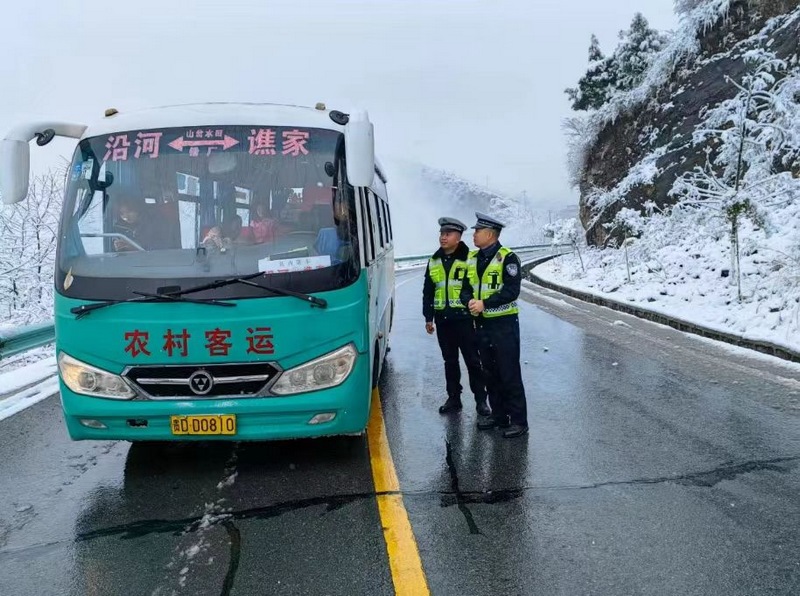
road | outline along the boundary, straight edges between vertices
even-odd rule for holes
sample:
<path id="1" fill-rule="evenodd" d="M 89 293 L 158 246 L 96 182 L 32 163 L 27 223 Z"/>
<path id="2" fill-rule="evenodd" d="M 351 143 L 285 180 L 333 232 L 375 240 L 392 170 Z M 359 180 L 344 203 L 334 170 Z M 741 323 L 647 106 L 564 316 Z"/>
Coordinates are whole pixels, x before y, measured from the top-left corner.
<path id="1" fill-rule="evenodd" d="M 743 352 L 527 286 L 521 308 L 522 368 L 528 396 L 531 430 L 527 437 L 506 441 L 495 431 L 477 431 L 474 410 L 443 418 L 436 411 L 446 394 L 437 340 L 425 334 L 420 305 L 422 270 L 411 268 L 397 273 L 397 314 L 380 396 L 389 449 L 427 588 L 432 594 L 681 594 L 799 594 L 800 583 L 800 368 Z M 393 594 L 398 552 L 378 505 L 368 437 L 255 444 L 132 445 L 122 442 L 69 442 L 55 396 L 0 422 L 0 593 L 5 595 L 88 594 Z M 426 593 L 418 586 L 400 585 L 397 593 Z"/>

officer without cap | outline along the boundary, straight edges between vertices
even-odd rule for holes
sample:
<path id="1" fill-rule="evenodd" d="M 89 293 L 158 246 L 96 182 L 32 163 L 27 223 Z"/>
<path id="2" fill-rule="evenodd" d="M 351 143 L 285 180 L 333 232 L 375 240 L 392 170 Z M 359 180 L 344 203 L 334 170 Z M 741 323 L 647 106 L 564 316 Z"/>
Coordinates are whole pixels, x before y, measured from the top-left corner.
<path id="1" fill-rule="evenodd" d="M 447 399 L 439 409 L 441 415 L 462 410 L 461 394 L 462 390 L 459 357 L 460 350 L 468 370 L 470 388 L 474 396 L 478 415 L 487 418 L 490 412 L 487 402 L 486 386 L 477 347 L 475 330 L 472 318 L 461 298 L 461 291 L 466 279 L 468 248 L 461 238 L 467 226 L 455 218 L 443 217 L 438 220 L 440 228 L 439 235 L 440 248 L 429 259 L 423 286 L 423 314 L 425 318 L 427 334 L 433 334 L 435 330 L 444 361 Z"/>
<path id="2" fill-rule="evenodd" d="M 479 350 L 484 372 L 492 414 L 481 418 L 478 422 L 478 429 L 488 430 L 496 427 L 502 429 L 504 438 L 513 438 L 525 435 L 528 431 L 526 398 L 520 368 L 520 336 L 517 301 L 521 285 L 521 270 L 519 258 L 509 249 L 501 245 L 498 239 L 504 224 L 492 217 L 476 211 L 473 241 L 478 250 L 470 251 L 467 261 L 467 272 L 468 282 L 463 284 L 461 292 L 462 303 L 468 307 L 475 323 Z"/>

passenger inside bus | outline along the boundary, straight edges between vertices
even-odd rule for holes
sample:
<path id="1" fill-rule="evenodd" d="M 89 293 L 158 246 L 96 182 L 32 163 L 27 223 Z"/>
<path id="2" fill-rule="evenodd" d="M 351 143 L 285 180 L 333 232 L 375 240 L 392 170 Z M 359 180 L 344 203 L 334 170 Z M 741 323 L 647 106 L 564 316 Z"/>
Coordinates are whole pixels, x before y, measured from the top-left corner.
<path id="1" fill-rule="evenodd" d="M 126 238 L 138 244 L 143 250 L 154 250 L 171 248 L 173 232 L 169 228 L 169 223 L 162 217 L 147 217 L 143 212 L 146 206 L 143 201 L 130 197 L 124 197 L 118 202 L 117 213 L 117 218 L 114 225 L 114 231 L 125 236 L 125 238 L 117 237 L 113 239 L 113 247 L 115 251 L 120 252 L 139 250 L 136 246 L 130 242 Z"/>
<path id="2" fill-rule="evenodd" d="M 246 234 L 243 234 L 242 218 L 238 215 L 232 215 L 225 219 L 221 225 L 212 227 L 206 235 L 202 242 L 205 247 L 225 252 L 229 249 L 238 244 L 249 244 L 249 239 Z"/>
<path id="3" fill-rule="evenodd" d="M 251 217 L 250 227 L 253 240 L 256 243 L 274 242 L 276 234 L 277 223 L 273 217 L 266 202 L 261 201 L 256 204 L 255 212 Z"/>
<path id="4" fill-rule="evenodd" d="M 315 242 L 314 247 L 318 254 L 323 255 L 329 255 L 331 258 L 331 264 L 338 264 L 350 258 L 350 254 L 352 250 L 349 240 L 351 236 L 351 219 L 349 210 L 346 204 L 342 201 L 336 201 L 334 207 L 333 226 L 320 228 Z"/>

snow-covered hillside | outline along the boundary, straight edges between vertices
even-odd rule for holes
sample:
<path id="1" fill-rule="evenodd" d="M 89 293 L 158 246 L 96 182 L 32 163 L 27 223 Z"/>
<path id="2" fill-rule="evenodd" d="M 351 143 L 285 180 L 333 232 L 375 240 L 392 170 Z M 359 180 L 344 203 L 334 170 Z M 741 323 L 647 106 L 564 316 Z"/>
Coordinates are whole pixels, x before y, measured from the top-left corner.
<path id="1" fill-rule="evenodd" d="M 412 162 L 401 160 L 384 160 L 389 180 L 388 189 L 392 213 L 397 255 L 423 254 L 436 248 L 438 231 L 437 219 L 443 216 L 456 217 L 471 226 L 475 220 L 475 211 L 482 211 L 493 215 L 508 225 L 500 238 L 505 245 L 519 245 L 545 242 L 541 227 L 548 221 L 548 210 L 529 204 L 523 196 L 507 197 L 449 172 Z M 465 235 L 465 240 L 470 244 L 469 230 Z"/>
<path id="2" fill-rule="evenodd" d="M 800 352 L 800 43 L 800 9 L 796 1 L 694 0 L 685 3 L 681 26 L 652 64 L 639 88 L 614 95 L 606 105 L 583 116 L 585 123 L 602 126 L 580 165 L 581 213 L 589 243 L 597 247 L 558 261 L 542 268 L 542 275 L 553 281 L 749 338 L 774 342 Z M 561 235 L 575 227 L 561 225 Z"/>
<path id="3" fill-rule="evenodd" d="M 742 336 L 748 339 L 773 343 L 800 352 L 800 204 L 792 204 L 775 213 L 780 224 L 768 235 L 748 221 L 742 227 L 741 283 L 742 299 L 738 298 L 737 280 L 731 262 L 730 241 L 723 222 L 711 216 L 699 223 L 694 213 L 675 213 L 670 216 L 657 214 L 642 222 L 642 236 L 628 239 L 627 256 L 625 247 L 600 249 L 582 246 L 580 260 L 577 253 L 566 255 L 536 268 L 536 274 L 552 282 L 681 319 L 702 326 Z"/>

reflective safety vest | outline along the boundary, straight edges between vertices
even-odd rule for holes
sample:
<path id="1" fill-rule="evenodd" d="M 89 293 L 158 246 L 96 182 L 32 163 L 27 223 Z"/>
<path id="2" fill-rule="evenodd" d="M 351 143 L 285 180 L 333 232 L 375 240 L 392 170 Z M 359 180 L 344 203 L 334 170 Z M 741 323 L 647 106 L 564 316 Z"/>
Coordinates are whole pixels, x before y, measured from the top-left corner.
<path id="1" fill-rule="evenodd" d="M 503 285 L 502 279 L 505 260 L 512 251 L 505 247 L 500 247 L 497 253 L 487 266 L 480 280 L 477 272 L 478 250 L 471 251 L 468 256 L 467 267 L 468 282 L 472 285 L 474 298 L 484 300 L 497 293 L 502 289 Z M 482 313 L 485 318 L 490 318 L 518 314 L 518 302 L 514 301 L 507 304 L 492 308 L 486 308 Z"/>
<path id="2" fill-rule="evenodd" d="M 455 309 L 465 309 L 460 299 L 460 294 L 463 282 L 467 274 L 467 261 L 455 259 L 451 265 L 448 276 L 441 258 L 429 258 L 428 269 L 429 275 L 434 285 L 434 310 L 440 311 L 449 306 Z"/>

